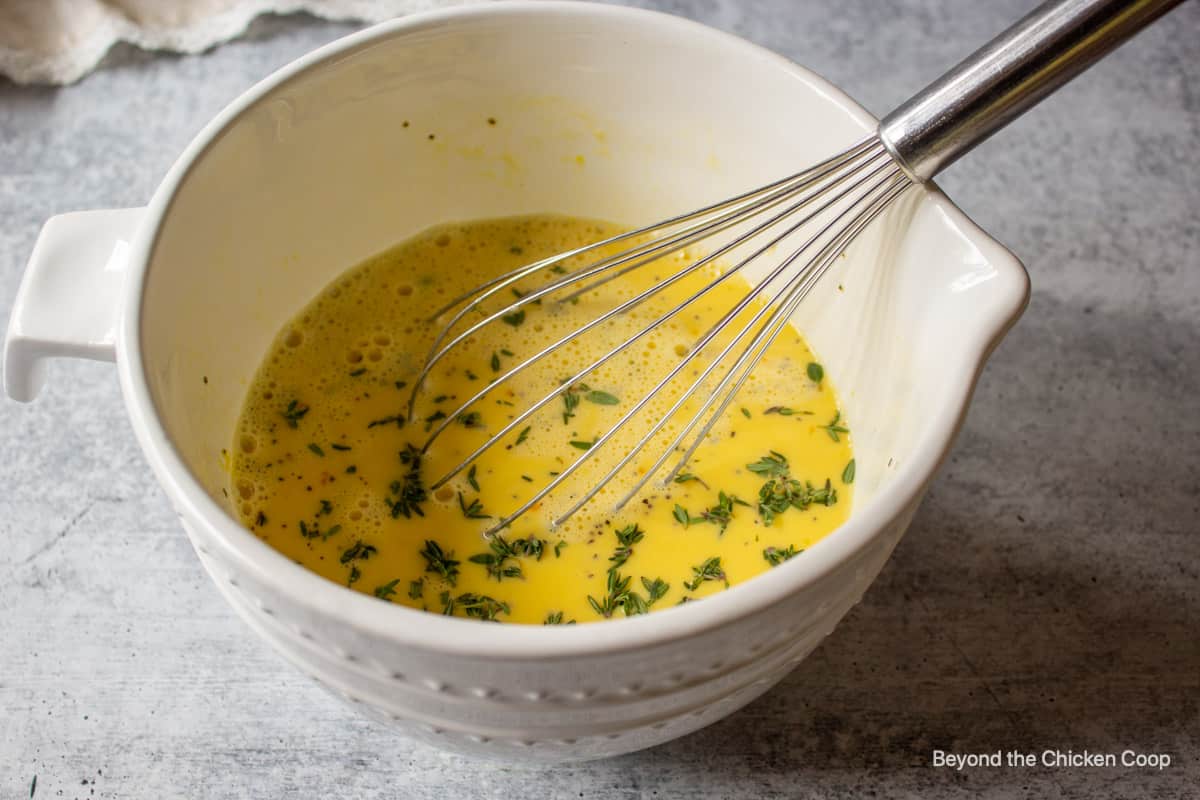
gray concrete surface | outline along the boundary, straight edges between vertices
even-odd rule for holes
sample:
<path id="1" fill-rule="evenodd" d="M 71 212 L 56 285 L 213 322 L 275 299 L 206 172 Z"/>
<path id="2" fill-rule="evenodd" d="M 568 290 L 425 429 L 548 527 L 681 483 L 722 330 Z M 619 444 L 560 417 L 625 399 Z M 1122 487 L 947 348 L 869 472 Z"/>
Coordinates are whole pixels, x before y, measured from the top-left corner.
<path id="1" fill-rule="evenodd" d="M 230 612 L 205 577 L 133 441 L 112 368 L 78 362 L 54 366 L 50 389 L 35 406 L 0 405 L 0 798 L 26 798 L 37 775 L 36 797 L 229 798 L 266 797 L 638 798 L 815 797 L 1197 797 L 1200 776 L 1200 164 L 1200 3 L 1183 7 L 950 171 L 942 182 L 952 198 L 1026 261 L 1035 283 L 1032 305 L 984 373 L 966 428 L 909 533 L 876 584 L 830 639 L 775 691 L 726 721 L 668 746 L 607 762 L 543 770 L 477 763 L 415 745 L 343 708 L 269 651 Z M 247 39 L 196 57 L 157 56 L 119 48 L 99 72 L 69 89 L 21 88 L 0 81 L 0 315 L 5 318 L 40 223 L 58 211 L 143 204 L 172 160 L 202 123 L 242 89 L 294 57 L 353 29 L 300 17 L 260 21 Z M 1030 0 L 813 0 L 667 0 L 650 3 L 746 36 L 818 70 L 880 113 L 1031 6 Z M 933 748 L 959 752 L 1071 750 L 1166 752 L 1170 768 L 975 768 L 961 772 L 930 766 Z"/>

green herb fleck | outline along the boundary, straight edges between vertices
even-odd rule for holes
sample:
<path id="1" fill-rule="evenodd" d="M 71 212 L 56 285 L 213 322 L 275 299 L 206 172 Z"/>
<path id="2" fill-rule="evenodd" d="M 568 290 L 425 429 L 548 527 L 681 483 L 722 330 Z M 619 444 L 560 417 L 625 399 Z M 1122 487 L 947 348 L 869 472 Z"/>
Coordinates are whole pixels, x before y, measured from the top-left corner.
<path id="1" fill-rule="evenodd" d="M 366 560 L 378 552 L 376 546 L 365 544 L 361 539 L 355 541 L 355 543 L 341 553 L 340 559 L 340 563 L 344 565 L 356 560 Z"/>
<path id="2" fill-rule="evenodd" d="M 520 309 L 509 314 L 504 315 L 501 317 L 502 321 L 511 326 L 516 327 L 520 326 L 525 321 L 526 313 L 524 309 Z"/>
<path id="3" fill-rule="evenodd" d="M 308 449 L 316 455 L 320 457 L 324 457 L 325 453 L 321 447 L 314 443 L 309 443 L 307 446 Z"/>
<path id="4" fill-rule="evenodd" d="M 429 498 L 421 474 L 421 451 L 409 443 L 400 454 L 401 463 L 408 467 L 406 474 L 399 480 L 393 481 L 389 487 L 390 492 L 384 501 L 389 505 L 392 517 L 397 518 L 402 515 L 406 518 L 410 518 L 415 514 L 423 517 L 424 515 L 420 505 Z"/>
<path id="5" fill-rule="evenodd" d="M 334 443 L 330 445 L 332 449 L 343 452 L 349 451 L 353 448 L 350 446 L 338 443 Z"/>
<path id="6" fill-rule="evenodd" d="M 298 428 L 299 421 L 308 413 L 309 409 L 307 405 L 301 403 L 297 400 L 293 399 L 289 403 L 282 415 L 285 419 L 289 427 L 294 429 Z"/>
<path id="7" fill-rule="evenodd" d="M 740 410 L 745 418 L 750 419 L 751 417 L 751 412 L 747 408 L 743 407 Z"/>
<path id="8" fill-rule="evenodd" d="M 368 429 L 383 425 L 394 424 L 401 428 L 405 422 L 404 416 L 399 414 L 394 415 L 390 415 L 379 419 L 373 420 L 368 423 Z"/>
<path id="9" fill-rule="evenodd" d="M 588 441 L 576 440 L 572 440 L 569 442 L 571 446 L 584 451 L 588 451 L 596 444 L 596 440 Z"/>
<path id="10" fill-rule="evenodd" d="M 704 481 L 695 474 L 687 472 L 682 472 L 674 478 L 674 483 L 685 483 L 694 481 L 698 483 L 706 489 L 710 488 L 705 481 Z"/>
<path id="11" fill-rule="evenodd" d="M 721 557 L 710 557 L 700 565 L 692 567 L 693 579 L 689 582 L 685 582 L 684 586 L 690 591 L 695 591 L 703 582 L 722 580 L 728 589 L 729 584 L 727 577 L 721 566 Z"/>
<path id="12" fill-rule="evenodd" d="M 486 621 L 500 621 L 496 618 L 502 613 L 511 613 L 510 606 L 506 603 L 485 595 L 467 592 L 459 595 L 448 602 L 444 603 L 443 613 L 450 615 L 457 609 L 461 609 L 465 616 Z"/>
<path id="13" fill-rule="evenodd" d="M 424 585 L 424 578 L 419 578 L 409 582 L 408 595 L 410 599 L 417 600 L 421 599 L 423 595 Z"/>
<path id="14" fill-rule="evenodd" d="M 390 601 L 390 597 L 396 593 L 396 586 L 401 580 L 397 578 L 392 580 L 385 584 L 376 587 L 373 591 L 375 596 L 381 599 Z"/>
<path id="15" fill-rule="evenodd" d="M 814 362 L 810 362 L 807 366 L 806 371 L 809 378 L 811 380 L 819 385 L 823 379 L 824 375 L 824 371 L 821 364 Z"/>
<path id="16" fill-rule="evenodd" d="M 851 459 L 847 464 L 843 471 L 842 478 L 843 483 L 848 485 L 854 482 L 856 471 L 856 459 Z"/>
<path id="17" fill-rule="evenodd" d="M 520 431 L 514 445 L 519 445 L 525 442 L 531 430 L 531 426 L 528 426 Z"/>
<path id="18" fill-rule="evenodd" d="M 364 367 L 351 371 L 349 374 L 350 377 L 357 377 L 362 375 L 366 373 L 367 369 Z"/>
<path id="19" fill-rule="evenodd" d="M 601 405 L 616 405 L 620 402 L 617 397 L 607 392 L 599 390 L 590 390 L 583 396 L 590 402 Z"/>
<path id="20" fill-rule="evenodd" d="M 652 605 L 668 593 L 670 585 L 660 578 L 656 578 L 652 581 L 642 576 L 641 581 L 647 592 L 647 605 Z"/>
<path id="21" fill-rule="evenodd" d="M 478 412 L 473 411 L 460 414 L 456 417 L 456 421 L 468 428 L 477 428 L 482 427 L 482 415 Z"/>
<path id="22" fill-rule="evenodd" d="M 773 567 L 778 566 L 784 562 L 798 555 L 802 551 L 797 549 L 794 545 L 788 545 L 788 547 L 782 549 L 771 546 L 764 549 L 763 554 L 764 559 Z"/>
<path id="23" fill-rule="evenodd" d="M 543 624 L 546 625 L 560 625 L 564 624 L 568 625 L 572 625 L 576 624 L 576 620 L 572 619 L 564 622 L 564 615 L 562 611 L 554 611 L 548 613 Z"/>
<path id="24" fill-rule="evenodd" d="M 782 454 L 777 451 L 771 450 L 767 456 L 762 457 L 759 461 L 746 465 L 747 469 L 757 474 L 767 475 L 769 477 L 776 477 L 786 475 L 789 470 L 789 464 L 787 458 Z"/>
<path id="25" fill-rule="evenodd" d="M 496 352 L 493 352 L 490 361 L 490 365 L 493 372 L 499 372 L 501 369 L 501 364 L 499 356 Z"/>
<path id="26" fill-rule="evenodd" d="M 467 504 L 462 493 L 458 491 L 457 495 L 460 508 L 464 516 L 470 519 L 490 519 L 491 515 L 483 513 L 483 507 L 479 498 L 473 499 L 470 504 Z"/>
<path id="27" fill-rule="evenodd" d="M 841 417 L 840 411 L 835 413 L 833 420 L 828 424 L 822 427 L 834 442 L 840 442 L 839 434 L 848 434 L 849 430 L 845 427 L 839 424 Z"/>
<path id="28" fill-rule="evenodd" d="M 777 414 L 782 416 L 805 415 L 811 415 L 812 412 L 794 409 L 786 406 L 773 406 L 763 411 L 764 415 Z"/>
<path id="29" fill-rule="evenodd" d="M 485 566 L 489 577 L 493 577 L 500 581 L 506 578 L 519 578 L 523 576 L 519 558 L 530 557 L 540 561 L 544 551 L 544 541 L 533 537 L 517 539 L 510 542 L 500 535 L 495 535 L 488 540 L 490 552 L 473 555 L 468 559 L 473 563 Z"/>
<path id="30" fill-rule="evenodd" d="M 430 540 L 425 540 L 423 549 L 418 552 L 426 561 L 426 572 L 440 575 L 444 579 L 452 586 L 454 586 L 459 572 L 458 567 L 461 562 L 453 559 L 453 551 L 445 553 L 437 542 Z"/>
<path id="31" fill-rule="evenodd" d="M 476 478 L 476 465 L 472 464 L 467 473 L 467 480 L 469 484 L 476 492 L 480 492 L 480 486 Z"/>

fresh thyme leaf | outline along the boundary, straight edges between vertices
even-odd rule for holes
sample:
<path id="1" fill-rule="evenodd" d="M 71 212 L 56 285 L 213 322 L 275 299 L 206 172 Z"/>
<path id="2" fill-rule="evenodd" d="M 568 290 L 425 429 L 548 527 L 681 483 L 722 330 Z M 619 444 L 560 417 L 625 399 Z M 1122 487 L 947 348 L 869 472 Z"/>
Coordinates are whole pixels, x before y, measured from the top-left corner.
<path id="1" fill-rule="evenodd" d="M 701 520 L 717 525 L 719 534 L 723 534 L 733 515 L 733 508 L 735 504 L 747 506 L 750 505 L 732 495 L 728 495 L 722 490 L 718 497 L 718 503 L 701 513 Z"/>
<path id="2" fill-rule="evenodd" d="M 841 418 L 840 411 L 835 413 L 833 420 L 828 424 L 822 427 L 828 434 L 832 441 L 839 442 L 839 434 L 848 434 L 849 430 L 845 427 L 839 424 Z"/>
<path id="3" fill-rule="evenodd" d="M 376 546 L 365 544 L 361 539 L 355 541 L 355 543 L 341 553 L 340 559 L 340 563 L 344 565 L 356 560 L 366 560 L 378 552 Z"/>
<path id="4" fill-rule="evenodd" d="M 610 564 L 608 568 L 610 572 L 618 569 L 625 564 L 633 552 L 632 546 L 644 538 L 644 532 L 635 523 L 614 531 L 618 541 L 618 546 L 609 560 Z"/>
<path id="5" fill-rule="evenodd" d="M 322 541 L 326 541 L 336 535 L 341 531 L 342 527 L 340 524 L 334 525 L 321 534 Z"/>
<path id="6" fill-rule="evenodd" d="M 806 369 L 807 375 L 814 383 L 820 384 L 824 376 L 824 371 L 821 364 L 814 362 L 809 362 Z"/>
<path id="7" fill-rule="evenodd" d="M 394 385 L 397 390 L 402 390 L 407 386 L 407 382 L 402 380 L 397 380 L 399 381 L 395 381 Z"/>
<path id="8" fill-rule="evenodd" d="M 396 593 L 396 586 L 401 580 L 397 578 L 392 580 L 385 584 L 378 586 L 373 590 L 376 597 L 387 601 L 392 595 Z"/>
<path id="9" fill-rule="evenodd" d="M 580 403 L 580 399 L 578 394 L 570 388 L 566 388 L 561 396 L 564 403 L 564 410 L 562 415 L 564 424 L 569 424 L 569 420 L 575 416 L 574 412 Z"/>
<path id="10" fill-rule="evenodd" d="M 476 478 L 476 465 L 472 464 L 467 473 L 467 480 L 469 484 L 476 492 L 480 492 L 480 486 Z"/>
<path id="11" fill-rule="evenodd" d="M 320 457 L 324 457 L 325 453 L 321 447 L 314 443 L 309 443 L 307 446 L 308 449 L 316 455 Z"/>
<path id="12" fill-rule="evenodd" d="M 637 592 L 632 591 L 628 591 L 623 595 L 621 605 L 627 617 L 642 614 L 648 613 L 649 607 L 645 599 L 640 596 Z"/>
<path id="13" fill-rule="evenodd" d="M 602 601 L 598 601 L 589 594 L 588 598 L 589 604 L 597 613 L 606 618 L 611 618 L 616 609 L 624 607 L 629 594 L 630 577 L 622 577 L 618 571 L 611 568 L 608 572 L 607 585 L 607 593 Z"/>
<path id="14" fill-rule="evenodd" d="M 321 499 L 319 502 L 319 509 L 317 512 L 317 516 L 331 514 L 333 509 L 332 503 L 326 499 Z"/>
<path id="15" fill-rule="evenodd" d="M 462 493 L 458 491 L 457 495 L 460 508 L 465 517 L 471 519 L 490 519 L 491 515 L 483 513 L 483 508 L 480 498 L 473 499 L 470 504 L 467 504 Z"/>
<path id="16" fill-rule="evenodd" d="M 353 448 L 350 446 L 338 443 L 334 443 L 330 445 L 332 449 L 343 452 L 349 451 Z"/>
<path id="17" fill-rule="evenodd" d="M 395 414 L 371 421 L 367 424 L 368 429 L 380 426 L 394 423 L 398 427 L 402 427 L 405 422 L 404 416 L 399 414 Z"/>
<path id="18" fill-rule="evenodd" d="M 559 275 L 566 274 L 567 270 L 562 266 L 557 264 L 550 267 L 550 271 L 554 273 Z"/>
<path id="19" fill-rule="evenodd" d="M 257 527 L 261 527 L 265 525 L 268 521 L 266 516 L 263 511 L 259 510 L 255 519 L 255 524 Z"/>
<path id="20" fill-rule="evenodd" d="M 514 445 L 519 445 L 525 442 L 531 430 L 531 426 L 528 426 L 520 431 Z"/>
<path id="21" fill-rule="evenodd" d="M 410 443 L 400 454 L 401 463 L 408 467 L 406 474 L 399 480 L 393 481 L 389 487 L 390 492 L 385 498 L 385 502 L 389 505 L 392 517 L 397 518 L 402 515 L 406 518 L 411 518 L 414 514 L 424 517 L 421 504 L 429 498 L 421 474 L 421 451 Z"/>
<path id="22" fill-rule="evenodd" d="M 789 545 L 783 549 L 770 546 L 763 550 L 763 558 L 773 567 L 778 566 L 784 562 L 796 556 L 802 551 L 797 549 L 794 545 Z"/>
<path id="23" fill-rule="evenodd" d="M 366 367 L 362 367 L 350 372 L 349 375 L 351 377 L 358 377 L 367 372 Z"/>
<path id="24" fill-rule="evenodd" d="M 351 465 L 346 468 L 345 473 L 348 474 L 354 474 L 358 471 L 356 465 Z"/>
<path id="25" fill-rule="evenodd" d="M 358 568 L 357 565 L 351 564 L 351 568 L 347 580 L 347 586 L 351 586 L 359 580 L 361 576 L 361 573 Z"/>
<path id="26" fill-rule="evenodd" d="M 779 477 L 787 474 L 789 469 L 789 464 L 786 456 L 776 451 L 771 450 L 769 454 L 761 458 L 759 461 L 746 465 L 747 469 L 757 474 L 762 474 L 771 477 Z"/>
<path id="27" fill-rule="evenodd" d="M 564 624 L 568 625 L 572 625 L 576 624 L 576 620 L 572 619 L 564 622 L 564 615 L 562 611 L 554 611 L 548 613 L 544 622 L 543 625 L 560 625 Z"/>
<path id="28" fill-rule="evenodd" d="M 511 326 L 516 327 L 520 326 L 525 321 L 526 313 L 524 309 L 520 309 L 512 313 L 501 316 L 502 321 Z"/>
<path id="29" fill-rule="evenodd" d="M 751 417 L 751 412 L 746 408 L 742 406 L 741 412 L 745 418 L 750 419 Z"/>
<path id="30" fill-rule="evenodd" d="M 527 475 L 522 474 L 521 476 L 520 474 L 521 479 L 525 481 L 526 482 L 532 483 L 534 479 L 531 477 Z"/>
<path id="31" fill-rule="evenodd" d="M 704 481 L 695 474 L 687 472 L 682 472 L 675 477 L 674 482 L 677 483 L 684 483 L 693 481 L 698 483 L 706 489 L 710 488 L 705 481 Z"/>
<path id="32" fill-rule="evenodd" d="M 496 352 L 493 352 L 492 357 L 491 355 L 490 365 L 493 372 L 499 372 L 501 369 L 501 364 L 499 356 Z"/>
<path id="33" fill-rule="evenodd" d="M 831 483 L 828 479 L 822 488 L 815 487 L 809 482 L 803 483 L 785 475 L 768 480 L 760 489 L 758 509 L 764 524 L 771 525 L 776 515 L 783 513 L 789 508 L 804 510 L 813 504 L 831 506 L 837 502 L 837 491 L 831 487 Z"/>
<path id="34" fill-rule="evenodd" d="M 494 535 L 489 540 L 490 552 L 477 554 L 470 557 L 469 561 L 485 566 L 489 577 L 494 577 L 499 581 L 505 578 L 519 578 L 523 576 L 519 558 L 530 557 L 540 561 L 544 551 L 545 542 L 535 537 L 521 538 L 510 542 L 500 535 Z"/>
<path id="35" fill-rule="evenodd" d="M 456 417 L 456 421 L 468 428 L 477 428 L 482 427 L 482 415 L 478 412 L 473 411 L 462 413 Z"/>
<path id="36" fill-rule="evenodd" d="M 843 483 L 848 485 L 853 483 L 856 475 L 856 460 L 852 458 L 847 464 L 843 471 L 842 478 Z"/>
<path id="37" fill-rule="evenodd" d="M 424 587 L 424 578 L 419 578 L 409 582 L 408 595 L 410 599 L 417 600 L 422 598 Z"/>
<path id="38" fill-rule="evenodd" d="M 453 613 L 454 608 L 461 608 L 465 616 L 487 621 L 498 621 L 497 616 L 502 613 L 506 614 L 511 613 L 510 606 L 506 603 L 485 595 L 468 592 L 458 595 L 454 600 L 450 611 L 445 613 Z"/>
<path id="39" fill-rule="evenodd" d="M 442 395 L 435 396 L 432 401 L 435 404 L 443 402 L 451 396 L 444 394 L 440 394 Z"/>
<path id="40" fill-rule="evenodd" d="M 773 406 L 763 411 L 763 415 L 776 414 L 783 416 L 804 415 L 810 415 L 811 412 L 795 409 L 785 406 Z"/>
<path id="41" fill-rule="evenodd" d="M 641 581 L 643 586 L 647 592 L 647 605 L 651 606 L 669 592 L 670 585 L 660 578 L 656 578 L 652 581 L 642 576 Z"/>
<path id="42" fill-rule="evenodd" d="M 425 540 L 423 549 L 418 552 L 426 561 L 426 572 L 439 575 L 448 582 L 451 586 L 455 585 L 459 571 L 458 567 L 461 562 L 453 559 L 453 551 L 448 553 L 444 552 L 438 543 L 432 540 Z"/>
<path id="43" fill-rule="evenodd" d="M 499 352 L 503 355 L 511 358 L 514 354 L 513 352 L 505 348 L 501 348 Z"/>
<path id="44" fill-rule="evenodd" d="M 447 415 L 441 410 L 438 410 L 433 413 L 424 419 L 426 432 L 430 431 L 434 423 L 446 418 Z"/>
<path id="45" fill-rule="evenodd" d="M 599 390 L 590 390 L 583 396 L 590 402 L 601 405 L 616 405 L 620 402 L 617 397 L 607 392 Z"/>
<path id="46" fill-rule="evenodd" d="M 584 451 L 590 450 L 595 444 L 596 440 L 589 441 L 575 440 L 571 440 L 570 443 L 571 446 Z"/>
<path id="47" fill-rule="evenodd" d="M 701 565 L 692 567 L 693 579 L 689 582 L 685 582 L 684 586 L 690 591 L 695 591 L 703 582 L 722 580 L 728 589 L 729 584 L 727 577 L 721 565 L 721 557 L 709 557 Z"/>
<path id="48" fill-rule="evenodd" d="M 465 375 L 469 380 L 474 381 L 478 379 L 478 376 L 470 370 L 466 368 Z"/>
<path id="49" fill-rule="evenodd" d="M 555 544 L 554 549 L 554 553 L 556 558 L 561 557 L 561 550 L 569 544 L 564 540 L 560 540 Z"/>
<path id="50" fill-rule="evenodd" d="M 281 412 L 289 427 L 294 429 L 298 428 L 299 421 L 308 413 L 310 407 L 294 399 L 288 403 L 285 411 Z"/>
<path id="51" fill-rule="evenodd" d="M 673 512 L 674 518 L 686 527 L 690 525 L 692 518 L 686 509 L 679 504 L 675 504 Z"/>

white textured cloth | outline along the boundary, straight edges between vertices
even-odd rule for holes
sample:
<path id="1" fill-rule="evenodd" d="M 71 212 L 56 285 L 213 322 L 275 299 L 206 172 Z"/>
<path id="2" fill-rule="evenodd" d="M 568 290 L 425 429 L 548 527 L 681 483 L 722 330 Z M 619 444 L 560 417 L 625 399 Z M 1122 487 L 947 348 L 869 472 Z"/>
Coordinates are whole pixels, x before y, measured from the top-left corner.
<path id="1" fill-rule="evenodd" d="M 253 19 L 264 13 L 286 14 L 304 12 L 329 19 L 375 22 L 416 11 L 463 4 L 472 0 L 0 0 L 0 71 L 18 83 L 64 84 L 74 82 L 90 72 L 116 42 L 125 41 L 144 49 L 194 53 L 241 35 Z"/>

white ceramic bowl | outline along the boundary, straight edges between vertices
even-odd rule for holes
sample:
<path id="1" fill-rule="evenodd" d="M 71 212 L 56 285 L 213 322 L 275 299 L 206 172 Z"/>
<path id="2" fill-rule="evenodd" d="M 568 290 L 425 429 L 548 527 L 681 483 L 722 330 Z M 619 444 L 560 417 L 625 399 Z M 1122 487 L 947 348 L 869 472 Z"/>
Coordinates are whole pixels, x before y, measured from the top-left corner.
<path id="1" fill-rule="evenodd" d="M 858 466 L 855 505 L 848 523 L 802 556 L 713 598 L 642 617 L 571 627 L 497 625 L 418 612 L 359 594 L 304 570 L 242 528 L 231 510 L 223 460 L 249 380 L 277 329 L 341 270 L 427 226 L 449 220 L 550 211 L 636 223 L 657 219 L 772 180 L 840 149 L 873 128 L 876 121 L 837 88 L 797 65 L 732 36 L 671 16 L 611 6 L 538 2 L 484 5 L 408 17 L 339 40 L 287 66 L 234 101 L 200 133 L 175 164 L 146 208 L 67 214 L 47 222 L 24 277 L 6 339 L 5 386 L 11 397 L 29 401 L 40 385 L 44 358 L 67 355 L 115 360 L 135 433 L 209 574 L 249 626 L 297 666 L 364 711 L 438 746 L 512 759 L 547 761 L 601 757 L 655 745 L 712 723 L 767 691 L 815 647 L 865 591 L 900 538 L 959 425 L 984 359 L 1026 303 L 1029 280 L 1020 264 L 933 188 L 912 191 L 873 226 L 805 304 L 798 321 L 838 387 L 853 431 Z"/>

